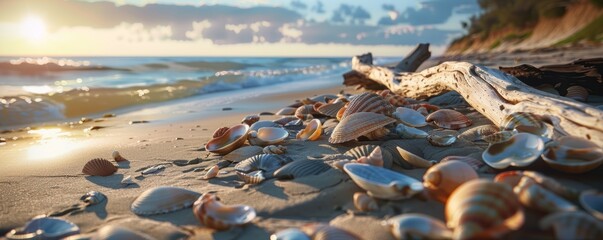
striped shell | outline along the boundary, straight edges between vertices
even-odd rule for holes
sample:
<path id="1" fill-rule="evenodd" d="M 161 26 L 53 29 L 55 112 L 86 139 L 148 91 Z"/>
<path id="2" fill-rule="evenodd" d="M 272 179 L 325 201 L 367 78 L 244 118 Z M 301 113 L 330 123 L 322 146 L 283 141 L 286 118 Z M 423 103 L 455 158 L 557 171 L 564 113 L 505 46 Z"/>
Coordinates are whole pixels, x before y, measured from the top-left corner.
<path id="1" fill-rule="evenodd" d="M 226 230 L 231 228 L 231 227 L 243 225 L 252 221 L 256 216 L 256 212 L 252 207 L 245 205 L 226 205 L 221 203 L 213 193 L 206 193 L 195 201 L 193 208 L 193 213 L 200 223 L 201 223 L 207 227 L 219 230 Z"/>
<path id="2" fill-rule="evenodd" d="M 298 118 L 293 116 L 286 116 L 279 119 L 275 120 L 273 120 L 273 122 L 278 124 L 282 126 L 283 126 L 288 123 L 295 120 L 298 120 Z"/>
<path id="3" fill-rule="evenodd" d="M 313 118 L 313 114 L 315 114 L 319 113 L 314 110 L 314 106 L 311 104 L 306 104 L 296 109 L 295 113 L 294 115 L 298 118 L 302 120 L 308 120 Z"/>
<path id="4" fill-rule="evenodd" d="M 129 161 L 126 159 L 122 156 L 121 155 L 118 151 L 113 151 L 112 156 L 113 158 L 116 162 Z"/>
<path id="5" fill-rule="evenodd" d="M 567 88 L 567 94 L 564 96 L 578 101 L 585 102 L 586 102 L 587 98 L 588 98 L 589 94 L 587 89 L 581 86 L 572 86 Z"/>
<path id="6" fill-rule="evenodd" d="M 399 95 L 394 94 L 389 90 L 383 90 L 377 92 L 383 99 L 395 107 L 399 107 L 404 105 L 408 103 L 407 102 L 405 98 Z"/>
<path id="7" fill-rule="evenodd" d="M 193 203 L 201 194 L 183 188 L 164 186 L 159 187 L 150 188 L 138 196 L 131 205 L 131 211 L 138 215 L 144 216 L 149 215 L 162 214 L 171 212 L 190 207 Z"/>
<path id="8" fill-rule="evenodd" d="M 329 103 L 330 104 L 325 104 L 317 108 L 316 111 L 320 113 L 329 117 L 336 117 L 339 110 L 343 108 L 347 103 L 348 102 L 340 101 L 339 102 Z"/>
<path id="9" fill-rule="evenodd" d="M 542 121 L 540 116 L 531 113 L 523 112 L 516 112 L 506 116 L 503 120 L 501 126 L 501 130 L 511 131 L 516 130 L 519 132 L 526 132 L 545 137 L 549 137 L 553 133 L 543 121 Z"/>
<path id="10" fill-rule="evenodd" d="M 206 150 L 210 152 L 215 153 L 222 155 L 229 153 L 238 148 L 244 144 L 247 138 L 247 134 L 249 130 L 249 126 L 245 124 L 239 124 L 232 127 L 221 136 L 213 139 L 208 142 L 205 146 Z"/>
<path id="11" fill-rule="evenodd" d="M 378 207 L 377 203 L 374 199 L 363 192 L 355 192 L 353 196 L 353 202 L 355 207 L 359 210 L 365 212 L 373 211 L 378 209 Z"/>
<path id="12" fill-rule="evenodd" d="M 229 129 L 229 127 L 221 127 L 217 129 L 213 132 L 212 138 L 216 138 L 221 136 L 225 134 Z"/>
<path id="13" fill-rule="evenodd" d="M 515 188 L 513 189 L 518 198 L 521 203 L 526 206 L 543 212 L 548 213 L 564 211 L 573 211 L 578 210 L 576 206 L 559 196 L 537 184 L 535 181 L 528 177 L 523 176 Z"/>
<path id="14" fill-rule="evenodd" d="M 426 122 L 433 122 L 436 126 L 448 129 L 458 130 L 459 129 L 470 126 L 472 125 L 472 121 L 467 117 L 463 114 L 457 111 L 449 109 L 441 109 L 429 114 L 426 118 Z"/>
<path id="15" fill-rule="evenodd" d="M 394 109 L 394 107 L 383 99 L 382 97 L 374 93 L 369 92 L 365 92 L 359 95 L 358 95 L 351 100 L 343 114 L 341 119 L 344 119 L 351 115 L 355 113 L 364 112 L 371 112 L 385 115 L 390 116 Z"/>
<path id="16" fill-rule="evenodd" d="M 242 123 L 249 125 L 251 125 L 256 122 L 260 120 L 260 117 L 261 116 L 253 114 L 255 115 L 249 115 L 243 118 L 241 122 Z"/>
<path id="17" fill-rule="evenodd" d="M 247 184 L 258 184 L 265 180 L 266 178 L 261 170 L 257 170 L 249 173 L 245 173 L 236 171 L 236 175 L 239 176 L 237 177 Z"/>
<path id="18" fill-rule="evenodd" d="M 488 125 L 483 125 L 471 128 L 465 131 L 458 136 L 461 139 L 463 139 L 470 142 L 482 140 L 484 136 L 486 136 L 490 135 L 499 131 L 499 128 L 494 125 L 490 124 L 486 124 Z"/>
<path id="19" fill-rule="evenodd" d="M 459 186 L 468 181 L 479 178 L 476 172 L 470 165 L 460 161 L 449 161 L 447 162 L 437 164 L 429 168 L 423 177 L 423 184 L 431 196 L 443 203 L 445 203 L 452 192 Z"/>
<path id="20" fill-rule="evenodd" d="M 378 145 L 362 145 L 353 148 L 345 152 L 344 155 L 348 156 L 352 159 L 358 159 L 362 157 L 369 156 L 376 148 L 380 148 Z M 389 151 L 385 151 L 381 149 L 381 153 L 383 161 L 383 167 L 390 169 L 392 168 L 393 161 L 393 157 Z"/>
<path id="21" fill-rule="evenodd" d="M 486 239 L 497 238 L 510 231 L 519 229 L 523 224 L 524 220 L 524 216 L 520 203 L 510 187 L 504 184 L 491 182 L 492 181 L 481 179 L 475 179 L 463 184 L 454 191 L 450 196 L 445 206 L 445 214 L 448 227 L 454 230 L 453 239 Z"/>
<path id="22" fill-rule="evenodd" d="M 92 176 L 109 176 L 113 174 L 113 173 L 117 171 L 117 167 L 112 163 L 109 161 L 105 159 L 100 158 L 96 158 L 96 159 L 89 160 L 84 166 L 82 170 L 82 173 Z"/>
<path id="23" fill-rule="evenodd" d="M 296 136 L 296 138 L 300 140 L 305 141 L 309 140 L 310 141 L 314 141 L 319 139 L 322 133 L 322 124 L 320 120 L 318 119 L 313 119 L 307 124 L 305 128 L 300 131 Z"/>
<path id="24" fill-rule="evenodd" d="M 381 114 L 370 112 L 359 112 L 352 114 L 342 120 L 335 128 L 329 139 L 329 143 L 341 143 L 353 140 L 359 137 L 384 127 L 384 126 L 395 122 L 395 119 L 385 116 Z"/>
<path id="25" fill-rule="evenodd" d="M 572 212 L 560 212 L 551 214 L 541 219 L 539 224 L 541 229 L 546 230 L 552 228 L 555 233 L 556 239 L 603 239 L 603 224 L 602 222 L 583 212 L 577 211 Z"/>
<path id="26" fill-rule="evenodd" d="M 210 167 L 207 171 L 205 175 L 200 178 L 203 180 L 208 180 L 217 176 L 219 172 L 219 166 L 217 165 L 213 165 L 215 166 Z"/>
<path id="27" fill-rule="evenodd" d="M 223 156 L 222 159 L 225 160 L 232 162 L 237 163 L 243 160 L 262 153 L 262 148 L 258 146 L 245 146 L 240 148 L 239 148 Z"/>
<path id="28" fill-rule="evenodd" d="M 565 186 L 567 185 L 562 184 L 554 179 L 546 176 L 537 172 L 531 171 L 508 171 L 497 174 L 494 180 L 496 182 L 504 183 L 512 187 L 517 186 L 523 177 L 527 177 L 537 183 L 541 186 L 554 193 L 567 199 L 574 200 L 578 199 L 581 191 Z"/>
<path id="29" fill-rule="evenodd" d="M 544 142 L 541 137 L 528 133 L 518 133 L 506 141 L 498 143 L 492 144 L 483 152 L 482 157 L 485 163 L 494 168 L 499 169 L 503 169 L 510 166 L 521 167 L 525 167 L 531 164 L 538 159 L 541 154 L 544 150 Z"/>
<path id="30" fill-rule="evenodd" d="M 297 109 L 297 107 L 285 107 L 276 112 L 275 115 L 294 115 Z"/>
<path id="31" fill-rule="evenodd" d="M 262 151 L 265 154 L 282 154 L 286 153 L 287 147 L 282 145 L 270 145 L 263 148 Z"/>
<path id="32" fill-rule="evenodd" d="M 244 172 L 246 173 L 257 170 L 262 170 L 265 172 L 270 174 L 284 165 L 292 161 L 292 159 L 288 157 L 283 155 L 271 154 L 261 154 L 249 158 L 242 161 L 235 165 L 234 170 Z"/>
<path id="33" fill-rule="evenodd" d="M 416 213 L 407 213 L 388 219 L 385 223 L 390 226 L 392 234 L 398 239 L 452 239 L 452 231 L 446 227 L 445 223 L 440 220 L 424 214 Z"/>
<path id="34" fill-rule="evenodd" d="M 349 240 L 361 240 L 361 238 L 354 234 L 345 230 L 332 226 L 316 223 L 318 224 L 311 224 L 305 225 L 301 227 L 301 231 L 308 235 L 311 239 L 316 240 L 344 240 L 342 239 Z"/>
<path id="35" fill-rule="evenodd" d="M 393 116 L 404 124 L 411 127 L 422 127 L 427 125 L 426 118 L 420 113 L 412 109 L 403 107 L 398 107 L 393 114 Z"/>
<path id="36" fill-rule="evenodd" d="M 552 168 L 561 171 L 569 173 L 582 173 L 590 171 L 599 167 L 603 162 L 603 149 L 596 144 L 584 138 L 571 136 L 565 136 L 558 139 L 556 145 L 547 149 L 542 155 L 542 159 Z"/>
<path id="37" fill-rule="evenodd" d="M 317 175 L 332 169 L 332 167 L 322 161 L 318 160 L 298 160 L 289 163 L 274 172 L 273 177 L 280 179 L 294 179 L 312 175 Z"/>
<path id="38" fill-rule="evenodd" d="M 289 137 L 289 132 L 285 129 L 279 126 L 280 127 L 263 127 L 256 131 L 250 131 L 248 139 L 249 144 L 257 146 L 265 146 L 274 144 L 278 144 L 282 142 Z"/>
<path id="39" fill-rule="evenodd" d="M 502 142 L 509 140 L 515 133 L 514 131 L 500 131 L 482 137 L 481 139 L 491 144 Z"/>

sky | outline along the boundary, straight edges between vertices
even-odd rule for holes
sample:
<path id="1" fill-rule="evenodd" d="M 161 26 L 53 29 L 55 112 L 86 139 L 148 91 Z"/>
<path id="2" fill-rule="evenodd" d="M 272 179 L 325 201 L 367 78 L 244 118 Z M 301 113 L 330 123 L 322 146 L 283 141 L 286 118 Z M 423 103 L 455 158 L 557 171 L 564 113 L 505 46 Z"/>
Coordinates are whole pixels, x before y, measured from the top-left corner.
<path id="1" fill-rule="evenodd" d="M 461 22 L 480 12 L 476 0 L 406 0 L 392 1 L 312 0 L 308 1 L 296 0 L 181 0 L 175 1 L 153 0 L 0 0 L 0 56 L 351 56 L 367 52 L 382 56 L 404 56 L 419 43 L 429 42 L 434 55 L 440 55 L 451 40 L 463 34 Z"/>

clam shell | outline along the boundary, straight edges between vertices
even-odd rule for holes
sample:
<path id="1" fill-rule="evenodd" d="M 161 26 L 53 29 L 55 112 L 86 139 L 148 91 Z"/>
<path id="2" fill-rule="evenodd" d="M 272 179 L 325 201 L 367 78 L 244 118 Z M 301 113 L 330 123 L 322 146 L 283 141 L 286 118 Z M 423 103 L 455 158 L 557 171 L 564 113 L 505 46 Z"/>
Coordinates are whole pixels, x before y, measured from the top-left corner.
<path id="1" fill-rule="evenodd" d="M 212 138 L 216 138 L 222 136 L 228 131 L 229 127 L 221 127 L 217 129 L 213 132 Z"/>
<path id="2" fill-rule="evenodd" d="M 451 239 L 453 234 L 451 230 L 446 227 L 445 223 L 428 215 L 416 213 L 407 213 L 388 219 L 385 223 L 391 227 L 392 234 L 398 239 Z"/>
<path id="3" fill-rule="evenodd" d="M 294 179 L 312 175 L 317 175 L 332 169 L 329 165 L 320 160 L 299 160 L 288 163 L 274 172 L 273 176 L 279 179 Z"/>
<path id="4" fill-rule="evenodd" d="M 283 126 L 288 123 L 295 120 L 298 120 L 298 118 L 293 116 L 287 116 L 276 120 L 273 120 L 273 122 L 278 124 L 282 126 Z"/>
<path id="5" fill-rule="evenodd" d="M 298 118 L 302 120 L 306 120 L 311 119 L 313 118 L 313 114 L 315 114 L 319 113 L 314 110 L 314 105 L 312 104 L 306 104 L 297 108 L 294 115 Z"/>
<path id="6" fill-rule="evenodd" d="M 597 191 L 591 190 L 587 191 L 585 191 L 581 193 L 579 199 L 580 203 L 584 209 L 585 209 L 592 215 L 598 219 L 603 221 L 603 193 Z"/>
<path id="7" fill-rule="evenodd" d="M 131 205 L 131 211 L 138 215 L 144 216 L 149 215 L 162 214 L 171 212 L 190 207 L 193 203 L 201 194 L 183 188 L 164 186 L 159 187 L 150 188 L 138 196 Z"/>
<path id="8" fill-rule="evenodd" d="M 448 156 L 441 159 L 439 163 L 443 163 L 451 161 L 460 161 L 465 163 L 472 167 L 475 171 L 478 171 L 483 170 L 484 167 L 487 166 L 485 163 L 479 160 L 472 157 L 464 156 Z"/>
<path id="9" fill-rule="evenodd" d="M 248 140 L 251 145 L 261 146 L 265 146 L 280 143 L 289 137 L 289 132 L 285 129 L 281 127 L 262 127 L 256 132 L 251 131 Z"/>
<path id="10" fill-rule="evenodd" d="M 240 162 L 234 167 L 236 171 L 240 171 L 246 173 L 257 170 L 261 170 L 270 175 L 275 171 L 284 165 L 292 161 L 292 159 L 288 157 L 283 155 L 269 154 L 261 154 L 249 158 L 244 160 Z"/>
<path id="11" fill-rule="evenodd" d="M 520 203 L 510 187 L 501 183 L 495 183 L 488 180 L 480 179 L 476 179 L 465 183 L 458 187 L 450 196 L 445 206 L 445 214 L 448 228 L 454 229 L 453 235 L 453 239 L 486 239 L 497 238 L 510 231 L 519 229 L 523 224 L 524 220 L 524 216 Z"/>
<path id="12" fill-rule="evenodd" d="M 367 156 L 363 156 L 355 160 L 357 161 L 355 162 L 368 164 L 374 166 L 383 167 L 384 163 L 381 147 L 377 147 Z"/>
<path id="13" fill-rule="evenodd" d="M 222 155 L 229 153 L 238 148 L 244 144 L 247 138 L 247 134 L 250 128 L 247 124 L 239 124 L 232 127 L 221 136 L 213 139 L 208 142 L 205 146 L 206 150 L 210 152 Z"/>
<path id="14" fill-rule="evenodd" d="M 549 215 L 540 220 L 540 225 L 541 229 L 554 229 L 556 239 L 603 239 L 603 223 L 583 212 L 577 211 L 572 212 L 558 212 Z"/>
<path id="15" fill-rule="evenodd" d="M 329 103 L 330 104 L 325 104 L 317 108 L 316 111 L 326 116 L 334 118 L 337 117 L 337 114 L 341 108 L 342 109 L 347 103 L 348 102 L 340 101 L 339 102 Z"/>
<path id="16" fill-rule="evenodd" d="M 603 150 L 594 143 L 583 138 L 570 136 L 566 136 L 558 139 L 557 145 L 549 148 L 541 155 L 543 159 L 551 168 L 568 173 L 582 173 L 590 171 L 600 166 L 603 162 Z"/>
<path id="17" fill-rule="evenodd" d="M 536 160 L 544 150 L 544 143 L 541 137 L 528 133 L 518 133 L 506 141 L 498 143 L 492 144 L 483 152 L 482 157 L 485 163 L 494 168 L 499 169 L 503 169 L 510 166 L 523 167 L 528 166 Z"/>
<path id="18" fill-rule="evenodd" d="M 206 193 L 195 202 L 193 208 L 193 213 L 200 223 L 208 227 L 218 230 L 226 230 L 232 227 L 246 224 L 252 221 L 256 216 L 256 212 L 252 207 L 245 205 L 228 205 L 222 204 L 214 194 L 210 193 Z"/>
<path id="19" fill-rule="evenodd" d="M 586 102 L 587 98 L 588 98 L 589 94 L 587 89 L 581 86 L 572 86 L 567 88 L 567 94 L 564 96 L 578 101 L 585 102 Z"/>
<path id="20" fill-rule="evenodd" d="M 121 155 L 118 151 L 113 151 L 112 156 L 113 158 L 116 162 L 129 161 L 126 159 L 122 156 Z"/>
<path id="21" fill-rule="evenodd" d="M 355 113 L 364 112 L 371 112 L 390 116 L 394 109 L 394 107 L 383 99 L 382 97 L 374 93 L 369 92 L 365 92 L 361 94 L 354 97 L 349 103 L 346 109 L 341 118 L 344 119 L 351 115 Z"/>
<path id="22" fill-rule="evenodd" d="M 483 125 L 471 128 L 463 132 L 459 135 L 458 134 L 458 138 L 463 139 L 470 142 L 482 140 L 484 136 L 487 136 L 497 132 L 499 132 L 499 128 L 494 125 L 490 124 L 486 125 Z"/>
<path id="23" fill-rule="evenodd" d="M 208 180 L 217 176 L 219 172 L 220 169 L 218 165 L 213 165 L 215 166 L 210 167 L 207 171 L 205 175 L 200 178 L 203 180 Z"/>
<path id="24" fill-rule="evenodd" d="M 470 126 L 472 125 L 472 121 L 467 117 L 463 114 L 457 111 L 449 109 L 441 109 L 429 114 L 426 118 L 426 122 L 433 122 L 436 126 L 448 129 L 458 130 L 459 129 Z"/>
<path id="25" fill-rule="evenodd" d="M 341 240 L 345 239 L 346 240 L 361 240 L 361 238 L 352 233 L 342 229 L 324 224 L 310 224 L 302 226 L 301 231 L 310 236 L 314 240 Z"/>
<path id="26" fill-rule="evenodd" d="M 311 240 L 310 237 L 300 230 L 296 228 L 289 228 L 277 232 L 273 234 L 270 236 L 270 240 Z"/>
<path id="27" fill-rule="evenodd" d="M 353 196 L 353 202 L 355 207 L 359 210 L 365 212 L 373 211 L 378 209 L 378 206 L 376 201 L 365 193 L 363 192 L 355 192 Z"/>
<path id="28" fill-rule="evenodd" d="M 252 114 L 254 115 L 249 115 L 243 118 L 241 122 L 242 123 L 252 126 L 251 125 L 254 123 L 260 120 L 260 116 L 258 115 Z"/>
<path id="29" fill-rule="evenodd" d="M 512 131 L 500 131 L 488 135 L 482 136 L 482 138 L 481 139 L 487 142 L 492 144 L 494 143 L 498 143 L 503 142 L 508 140 L 515 135 L 516 132 Z"/>
<path id="30" fill-rule="evenodd" d="M 275 115 L 294 115 L 297 109 L 297 107 L 285 107 L 276 112 Z"/>
<path id="31" fill-rule="evenodd" d="M 525 132 L 548 138 L 553 134 L 553 131 L 542 121 L 540 116 L 531 113 L 523 112 L 516 112 L 506 116 L 503 120 L 501 126 L 501 130 L 511 131 L 515 130 L 519 132 Z"/>
<path id="32" fill-rule="evenodd" d="M 15 229 L 6 234 L 6 239 L 62 239 L 67 237 L 73 235 L 79 234 L 80 230 L 78 226 L 71 222 L 60 218 L 50 217 L 45 217 L 41 216 L 33 219 L 25 224 L 23 228 Z"/>
<path id="33" fill-rule="evenodd" d="M 581 191 L 565 186 L 567 185 L 562 184 L 554 179 L 533 171 L 508 171 L 497 174 L 494 180 L 496 182 L 504 183 L 512 187 L 517 186 L 523 177 L 529 177 L 529 178 L 548 190 L 552 191 L 554 193 L 567 199 L 574 200 L 578 199 Z"/>
<path id="34" fill-rule="evenodd" d="M 329 139 L 329 143 L 341 143 L 353 140 L 359 137 L 384 127 L 386 125 L 395 122 L 395 119 L 385 116 L 381 114 L 370 112 L 359 112 L 350 115 L 344 118 L 335 128 Z"/>
<path id="35" fill-rule="evenodd" d="M 393 111 L 393 116 L 404 124 L 413 127 L 422 127 L 427 125 L 426 118 L 420 113 L 412 109 L 403 107 L 398 107 L 394 113 Z"/>
<path id="36" fill-rule="evenodd" d="M 249 173 L 238 172 L 237 170 L 236 174 L 238 177 L 240 179 L 247 184 L 258 184 L 265 180 L 266 179 L 261 170 L 257 170 Z"/>
<path id="37" fill-rule="evenodd" d="M 453 130 L 432 130 L 427 137 L 428 142 L 434 146 L 445 147 L 445 146 L 449 146 L 455 143 L 457 139 L 457 132 Z"/>
<path id="38" fill-rule="evenodd" d="M 449 161 L 437 164 L 429 168 L 423 177 L 423 184 L 431 196 L 441 202 L 445 203 L 448 198 L 453 191 L 462 184 L 471 180 L 479 178 L 476 172 L 470 165 L 460 161 Z"/>
<path id="39" fill-rule="evenodd" d="M 362 145 L 353 148 L 345 152 L 344 155 L 349 156 L 351 160 L 352 159 L 360 159 L 358 158 L 369 156 L 377 147 L 381 148 L 377 145 Z M 383 151 L 383 149 L 381 149 L 381 153 L 383 162 L 383 167 L 390 169 L 392 168 L 393 161 L 393 157 L 389 151 Z"/>
<path id="40" fill-rule="evenodd" d="M 400 137 L 403 138 L 424 138 L 428 136 L 428 133 L 422 130 L 412 127 L 407 126 L 404 124 L 398 124 L 395 129 L 396 134 Z"/>
<path id="41" fill-rule="evenodd" d="M 522 177 L 518 184 L 514 187 L 514 191 L 521 203 L 526 206 L 543 212 L 549 213 L 563 211 L 573 211 L 577 210 L 576 206 L 575 206 L 566 200 L 539 185 L 534 181 L 528 177 Z"/>
<path id="42" fill-rule="evenodd" d="M 245 146 L 240 148 L 239 148 L 223 156 L 222 159 L 232 162 L 237 163 L 243 160 L 248 158 L 262 153 L 262 148 L 258 146 Z"/>
<path id="43" fill-rule="evenodd" d="M 434 162 L 430 161 L 429 161 L 410 152 L 400 147 L 396 147 L 398 153 L 402 159 L 404 161 L 408 163 L 412 166 L 418 168 L 429 168 L 434 165 Z"/>
<path id="44" fill-rule="evenodd" d="M 352 179 L 357 185 L 366 190 L 368 194 L 376 198 L 394 200 L 404 199 L 409 198 L 423 190 L 423 187 L 420 181 L 400 173 L 379 167 L 358 163 L 350 163 L 345 165 L 344 166 L 344 170 Z"/>
<path id="45" fill-rule="evenodd" d="M 322 124 L 319 119 L 313 119 L 307 125 L 307 126 L 296 135 L 296 138 L 300 140 L 307 141 L 307 140 L 314 141 L 319 139 L 322 133 Z"/>
<path id="46" fill-rule="evenodd" d="M 105 159 L 99 158 L 95 158 L 97 159 L 92 159 L 87 162 L 84 166 L 82 170 L 82 173 L 92 176 L 109 176 L 113 174 L 113 173 L 117 171 L 117 167 L 112 163 L 109 161 Z"/>
<path id="47" fill-rule="evenodd" d="M 265 154 L 282 154 L 286 153 L 287 148 L 286 146 L 278 145 L 279 146 L 274 145 L 270 145 L 265 147 L 264 147 L 262 151 Z"/>
<path id="48" fill-rule="evenodd" d="M 263 121 L 259 121 L 255 123 L 250 126 L 250 131 L 255 131 L 257 132 L 260 128 L 267 127 L 276 127 L 274 128 L 282 127 L 281 125 L 272 121 L 264 120 Z"/>

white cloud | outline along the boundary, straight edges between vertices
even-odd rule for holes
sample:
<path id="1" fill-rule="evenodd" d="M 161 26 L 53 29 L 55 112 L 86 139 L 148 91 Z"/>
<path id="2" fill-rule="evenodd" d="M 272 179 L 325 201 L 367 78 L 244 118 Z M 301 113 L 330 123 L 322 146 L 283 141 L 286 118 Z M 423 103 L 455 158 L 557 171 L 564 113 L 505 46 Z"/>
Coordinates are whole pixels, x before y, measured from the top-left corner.
<path id="1" fill-rule="evenodd" d="M 285 24 L 277 30 L 283 35 L 283 39 L 281 39 L 281 41 L 286 42 L 297 42 L 301 41 L 301 38 L 300 38 L 303 34 L 304 33 L 300 30 L 289 25 L 289 24 Z"/>
<path id="2" fill-rule="evenodd" d="M 232 24 L 226 24 L 225 27 L 226 30 L 232 31 L 238 34 L 243 30 L 247 29 L 248 27 L 248 25 L 246 24 L 236 24 L 238 25 Z"/>
<path id="3" fill-rule="evenodd" d="M 197 40 L 203 40 L 203 33 L 202 35 L 203 30 L 212 26 L 211 22 L 208 20 L 202 20 L 204 21 L 196 22 L 196 21 L 192 23 L 192 25 L 193 29 L 185 33 L 185 36 L 190 39 Z"/>
<path id="4" fill-rule="evenodd" d="M 249 25 L 249 27 L 252 31 L 256 33 L 259 32 L 260 28 L 263 27 L 270 27 L 271 25 L 271 23 L 267 21 L 258 21 L 260 22 L 256 22 Z"/>

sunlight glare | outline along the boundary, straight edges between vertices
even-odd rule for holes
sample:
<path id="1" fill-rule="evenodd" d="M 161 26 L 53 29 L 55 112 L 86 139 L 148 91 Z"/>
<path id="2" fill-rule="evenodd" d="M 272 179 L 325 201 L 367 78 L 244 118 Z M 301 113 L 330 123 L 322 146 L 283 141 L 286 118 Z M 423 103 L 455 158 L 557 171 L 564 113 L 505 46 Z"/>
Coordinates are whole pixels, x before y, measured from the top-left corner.
<path id="1" fill-rule="evenodd" d="M 33 15 L 29 15 L 25 17 L 21 23 L 21 33 L 23 37 L 32 42 L 38 42 L 44 39 L 46 35 L 46 25 L 43 19 L 37 16 Z"/>
<path id="2" fill-rule="evenodd" d="M 69 153 L 76 148 L 80 147 L 77 142 L 71 139 L 65 137 L 71 136 L 68 132 L 64 132 L 59 128 L 49 128 L 47 129 L 41 129 L 31 130 L 27 133 L 37 135 L 41 138 L 35 144 L 28 148 L 27 152 L 28 154 L 28 158 L 34 160 L 50 159 L 58 157 Z"/>

